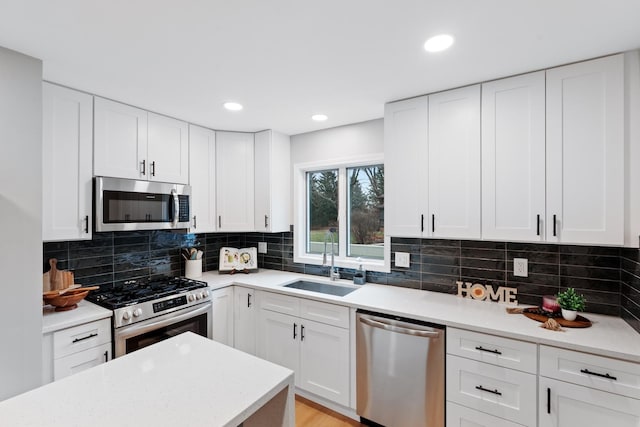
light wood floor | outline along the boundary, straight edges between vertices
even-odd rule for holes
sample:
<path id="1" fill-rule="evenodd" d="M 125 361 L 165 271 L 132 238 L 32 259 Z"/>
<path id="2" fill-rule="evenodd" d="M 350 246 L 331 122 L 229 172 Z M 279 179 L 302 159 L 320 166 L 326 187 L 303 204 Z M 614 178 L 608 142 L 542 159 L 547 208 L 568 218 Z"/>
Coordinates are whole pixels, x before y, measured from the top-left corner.
<path id="1" fill-rule="evenodd" d="M 365 425 L 339 414 L 334 412 L 324 407 L 299 396 L 296 396 L 295 408 L 296 418 L 296 427 L 350 427 L 355 426 L 359 427 Z"/>

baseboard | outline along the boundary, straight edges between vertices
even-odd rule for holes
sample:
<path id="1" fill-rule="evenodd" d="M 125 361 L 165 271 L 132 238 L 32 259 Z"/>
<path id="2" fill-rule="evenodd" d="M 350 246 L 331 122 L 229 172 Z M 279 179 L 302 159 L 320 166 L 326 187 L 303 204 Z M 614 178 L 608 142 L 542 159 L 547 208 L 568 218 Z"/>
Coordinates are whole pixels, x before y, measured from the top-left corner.
<path id="1" fill-rule="evenodd" d="M 296 387 L 295 392 L 298 395 L 313 402 L 323 406 L 344 416 L 359 422 L 360 418 L 353 408 L 349 408 L 328 400 L 324 398 Z"/>

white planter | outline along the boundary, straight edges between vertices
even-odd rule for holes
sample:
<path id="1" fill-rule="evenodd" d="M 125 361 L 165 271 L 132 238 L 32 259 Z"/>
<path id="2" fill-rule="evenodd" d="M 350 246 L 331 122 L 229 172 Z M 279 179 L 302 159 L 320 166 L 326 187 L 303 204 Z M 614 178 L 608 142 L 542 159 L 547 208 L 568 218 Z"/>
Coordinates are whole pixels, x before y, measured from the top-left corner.
<path id="1" fill-rule="evenodd" d="M 565 320 L 572 321 L 576 319 L 577 315 L 577 311 L 571 310 L 561 309 L 562 315 Z"/>

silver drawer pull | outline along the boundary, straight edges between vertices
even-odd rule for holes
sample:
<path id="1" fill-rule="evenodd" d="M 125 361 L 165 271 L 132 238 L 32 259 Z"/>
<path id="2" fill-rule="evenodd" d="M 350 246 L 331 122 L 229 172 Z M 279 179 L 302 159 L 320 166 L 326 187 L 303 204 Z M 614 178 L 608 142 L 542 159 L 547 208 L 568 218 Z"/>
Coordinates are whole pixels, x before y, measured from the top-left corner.
<path id="1" fill-rule="evenodd" d="M 579 371 L 584 374 L 596 376 L 617 381 L 617 377 L 612 376 L 609 374 L 608 373 L 602 374 L 595 372 L 590 371 L 587 369 L 583 369 Z"/>
<path id="2" fill-rule="evenodd" d="M 481 391 L 491 393 L 500 396 L 503 394 L 496 389 L 494 390 L 487 389 L 480 385 L 475 387 L 476 389 Z"/>
<path id="3" fill-rule="evenodd" d="M 373 327 L 393 332 L 422 337 L 436 338 L 440 336 L 440 332 L 419 330 L 412 329 L 400 327 L 369 319 L 362 317 L 358 320 L 363 323 Z"/>
<path id="4" fill-rule="evenodd" d="M 98 336 L 98 334 L 94 333 L 93 333 L 89 335 L 81 338 L 77 338 L 72 341 L 72 343 L 76 343 L 82 341 Z"/>
<path id="5" fill-rule="evenodd" d="M 496 349 L 488 349 L 484 348 L 481 346 L 476 346 L 475 349 L 480 351 L 487 352 L 499 355 L 503 355 L 501 354 L 503 353 Z"/>

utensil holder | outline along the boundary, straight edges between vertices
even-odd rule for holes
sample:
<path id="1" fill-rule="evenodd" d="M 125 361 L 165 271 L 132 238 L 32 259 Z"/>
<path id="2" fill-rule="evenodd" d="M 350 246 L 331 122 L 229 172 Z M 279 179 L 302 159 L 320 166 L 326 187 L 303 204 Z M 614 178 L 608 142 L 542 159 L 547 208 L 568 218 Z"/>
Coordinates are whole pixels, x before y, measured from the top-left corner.
<path id="1" fill-rule="evenodd" d="M 185 277 L 192 279 L 200 279 L 202 276 L 202 259 L 198 259 L 194 260 L 186 260 L 185 267 Z"/>

